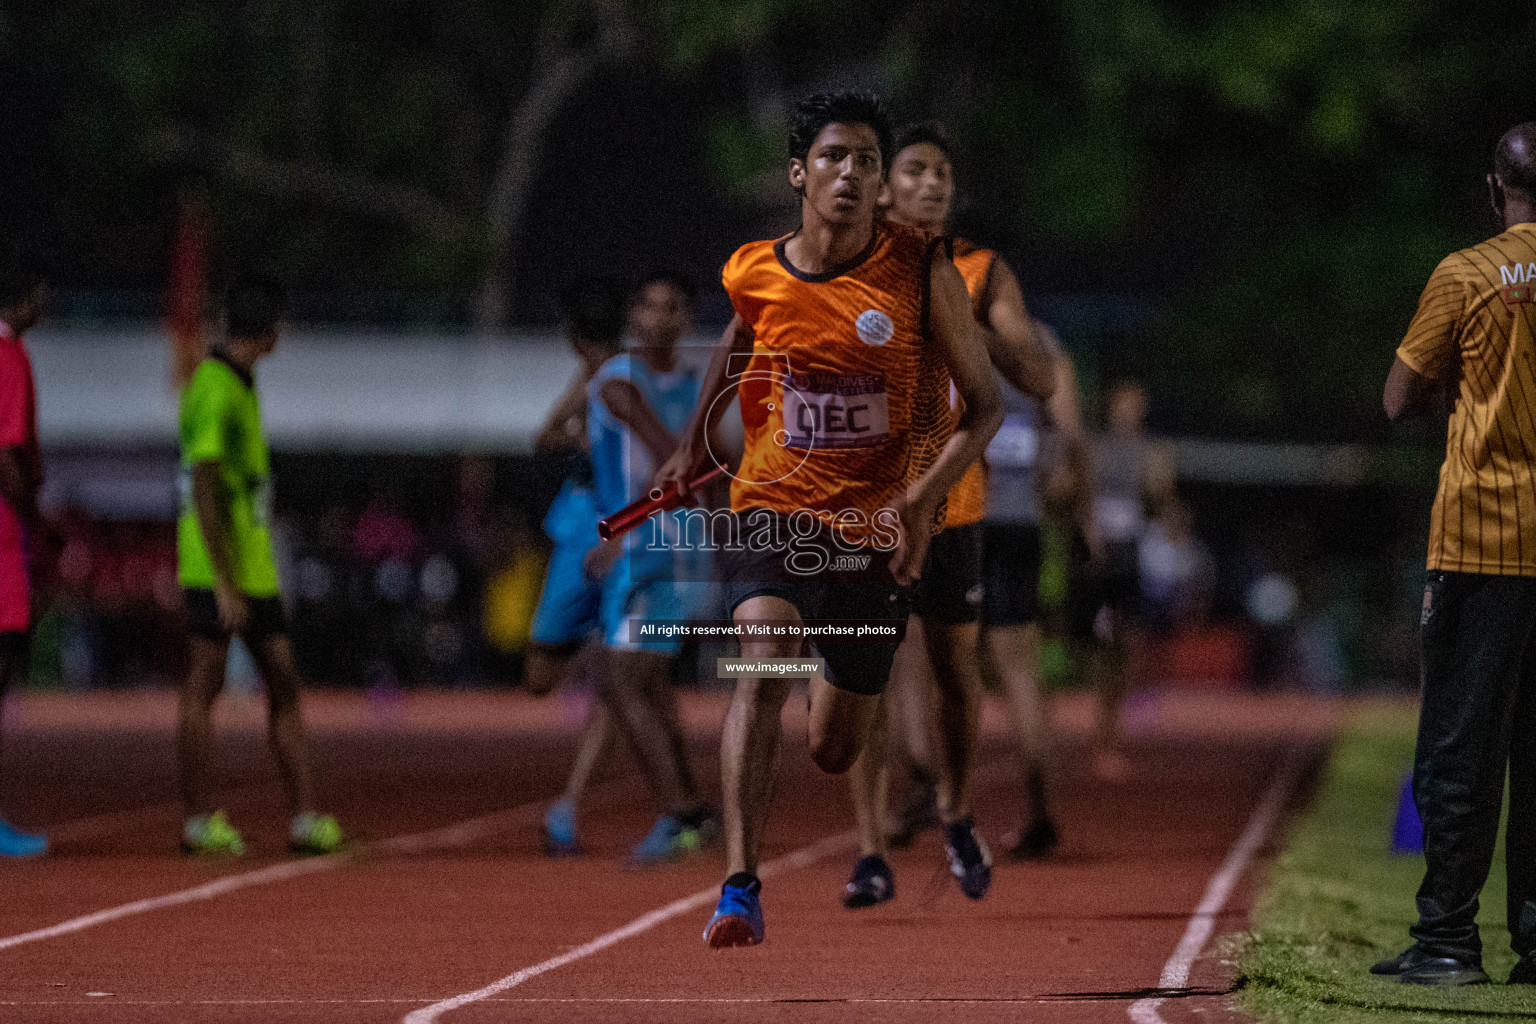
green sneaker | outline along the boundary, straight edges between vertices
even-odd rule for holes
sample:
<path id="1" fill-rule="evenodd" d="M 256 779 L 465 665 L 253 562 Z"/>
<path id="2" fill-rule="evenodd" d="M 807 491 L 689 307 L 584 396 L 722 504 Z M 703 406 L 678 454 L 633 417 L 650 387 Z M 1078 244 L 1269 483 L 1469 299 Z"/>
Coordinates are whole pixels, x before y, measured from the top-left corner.
<path id="1" fill-rule="evenodd" d="M 239 832 L 230 825 L 223 811 L 215 811 L 212 815 L 188 817 L 184 829 L 182 845 L 183 852 L 190 855 L 209 856 L 241 856 L 246 851 Z"/>
<path id="2" fill-rule="evenodd" d="M 333 815 L 317 815 L 307 812 L 294 817 L 289 848 L 297 853 L 322 855 L 336 852 L 345 843 L 345 837 Z"/>

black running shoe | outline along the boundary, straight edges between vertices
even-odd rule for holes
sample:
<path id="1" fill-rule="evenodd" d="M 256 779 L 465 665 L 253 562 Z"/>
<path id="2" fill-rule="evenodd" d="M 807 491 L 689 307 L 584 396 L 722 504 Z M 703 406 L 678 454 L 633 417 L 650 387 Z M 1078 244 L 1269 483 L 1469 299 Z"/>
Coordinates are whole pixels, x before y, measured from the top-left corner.
<path id="1" fill-rule="evenodd" d="M 951 872 L 956 878 L 964 894 L 970 899 L 978 900 L 984 897 L 990 887 L 992 862 L 990 853 L 982 839 L 976 833 L 970 818 L 946 826 L 946 852 Z"/>
<path id="2" fill-rule="evenodd" d="M 851 880 L 846 884 L 843 905 L 849 909 L 858 909 L 873 906 L 895 897 L 893 871 L 882 856 L 875 854 L 861 857 L 855 866 Z"/>
<path id="3" fill-rule="evenodd" d="M 1536 955 L 1530 955 L 1520 960 L 1511 971 L 1507 981 L 1508 984 L 1536 985 Z"/>
<path id="4" fill-rule="evenodd" d="M 1020 837 L 1018 841 L 1009 851 L 1011 857 L 1016 860 L 1032 860 L 1046 858 L 1059 846 L 1060 838 L 1057 830 L 1051 818 L 1043 817 L 1034 822 Z"/>

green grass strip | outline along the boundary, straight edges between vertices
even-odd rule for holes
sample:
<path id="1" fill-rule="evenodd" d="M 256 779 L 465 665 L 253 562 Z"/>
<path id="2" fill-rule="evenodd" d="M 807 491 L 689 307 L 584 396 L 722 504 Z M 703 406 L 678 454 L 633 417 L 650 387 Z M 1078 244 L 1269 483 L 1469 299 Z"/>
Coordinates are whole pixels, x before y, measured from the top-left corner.
<path id="1" fill-rule="evenodd" d="M 1536 987 L 1499 985 L 1514 962 L 1505 925 L 1505 884 L 1502 840 L 1478 916 L 1485 944 L 1485 967 L 1497 984 L 1451 991 L 1401 985 L 1368 975 L 1368 967 L 1378 959 L 1397 954 L 1410 943 L 1407 929 L 1415 919 L 1414 896 L 1423 872 L 1422 856 L 1392 856 L 1389 846 L 1399 787 L 1412 762 L 1417 710 L 1405 705 L 1375 707 L 1357 713 L 1339 740 L 1314 805 L 1293 827 L 1288 847 L 1276 865 L 1269 889 L 1255 908 L 1253 935 L 1239 956 L 1239 1006 L 1258 1021 L 1286 1024 L 1441 1024 L 1474 1020 L 1536 1020 Z"/>

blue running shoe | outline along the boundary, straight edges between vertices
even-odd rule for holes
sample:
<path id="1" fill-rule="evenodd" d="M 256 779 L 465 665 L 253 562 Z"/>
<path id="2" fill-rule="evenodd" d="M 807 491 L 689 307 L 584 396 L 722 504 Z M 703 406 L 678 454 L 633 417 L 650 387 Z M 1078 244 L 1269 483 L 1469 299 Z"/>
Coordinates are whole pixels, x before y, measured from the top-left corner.
<path id="1" fill-rule="evenodd" d="M 681 858 L 699 845 L 699 836 L 696 830 L 687 828 L 679 819 L 670 815 L 659 817 L 646 837 L 631 850 L 630 863 L 635 866 L 647 866 L 670 862 Z"/>
<path id="2" fill-rule="evenodd" d="M 722 893 L 716 909 L 703 934 L 704 941 L 713 949 L 755 945 L 763 942 L 765 931 L 760 902 L 761 883 L 756 877 L 733 875 L 722 887 Z M 733 884 L 735 880 L 746 884 Z"/>
<path id="3" fill-rule="evenodd" d="M 23 833 L 0 818 L 0 856 L 19 858 L 38 856 L 47 851 L 47 840 L 43 835 Z"/>
<path id="4" fill-rule="evenodd" d="M 542 830 L 544 836 L 546 853 L 553 857 L 568 857 L 578 854 L 575 806 L 569 800 L 561 799 L 548 808 L 544 817 Z"/>

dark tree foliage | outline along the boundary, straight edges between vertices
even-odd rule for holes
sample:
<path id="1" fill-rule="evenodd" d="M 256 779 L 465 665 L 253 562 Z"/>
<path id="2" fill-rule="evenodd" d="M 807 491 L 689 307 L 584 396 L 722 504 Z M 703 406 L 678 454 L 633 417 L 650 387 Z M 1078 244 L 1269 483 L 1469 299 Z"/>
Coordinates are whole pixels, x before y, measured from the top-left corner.
<path id="1" fill-rule="evenodd" d="M 961 230 L 1006 252 L 1031 295 L 1093 294 L 1099 307 L 1156 310 L 1123 318 L 1134 328 L 1089 350 L 1092 332 L 1060 324 L 1096 374 L 1139 373 L 1156 387 L 1159 424 L 1170 429 L 1305 437 L 1356 436 L 1379 429 L 1377 388 L 1424 280 L 1441 255 L 1495 232 L 1481 184 L 1495 138 L 1512 123 L 1536 118 L 1536 12 L 1510 0 L 1051 0 L 1030 4 L 649 0 L 501 4 L 486 0 L 57 0 L 51 5 L 0 3 L 0 119 L 5 147 L 0 232 L 43 239 L 66 287 L 155 291 L 162 286 L 178 196 L 189 186 L 205 190 L 213 214 L 216 265 L 257 250 L 301 292 L 396 291 L 490 297 L 495 323 L 541 318 L 560 284 L 579 273 L 617 274 L 673 256 L 706 281 L 741 240 L 793 227 L 794 205 L 783 180 L 785 116 L 798 94 L 831 86 L 873 86 L 903 115 L 947 121 L 957 141 Z"/>

